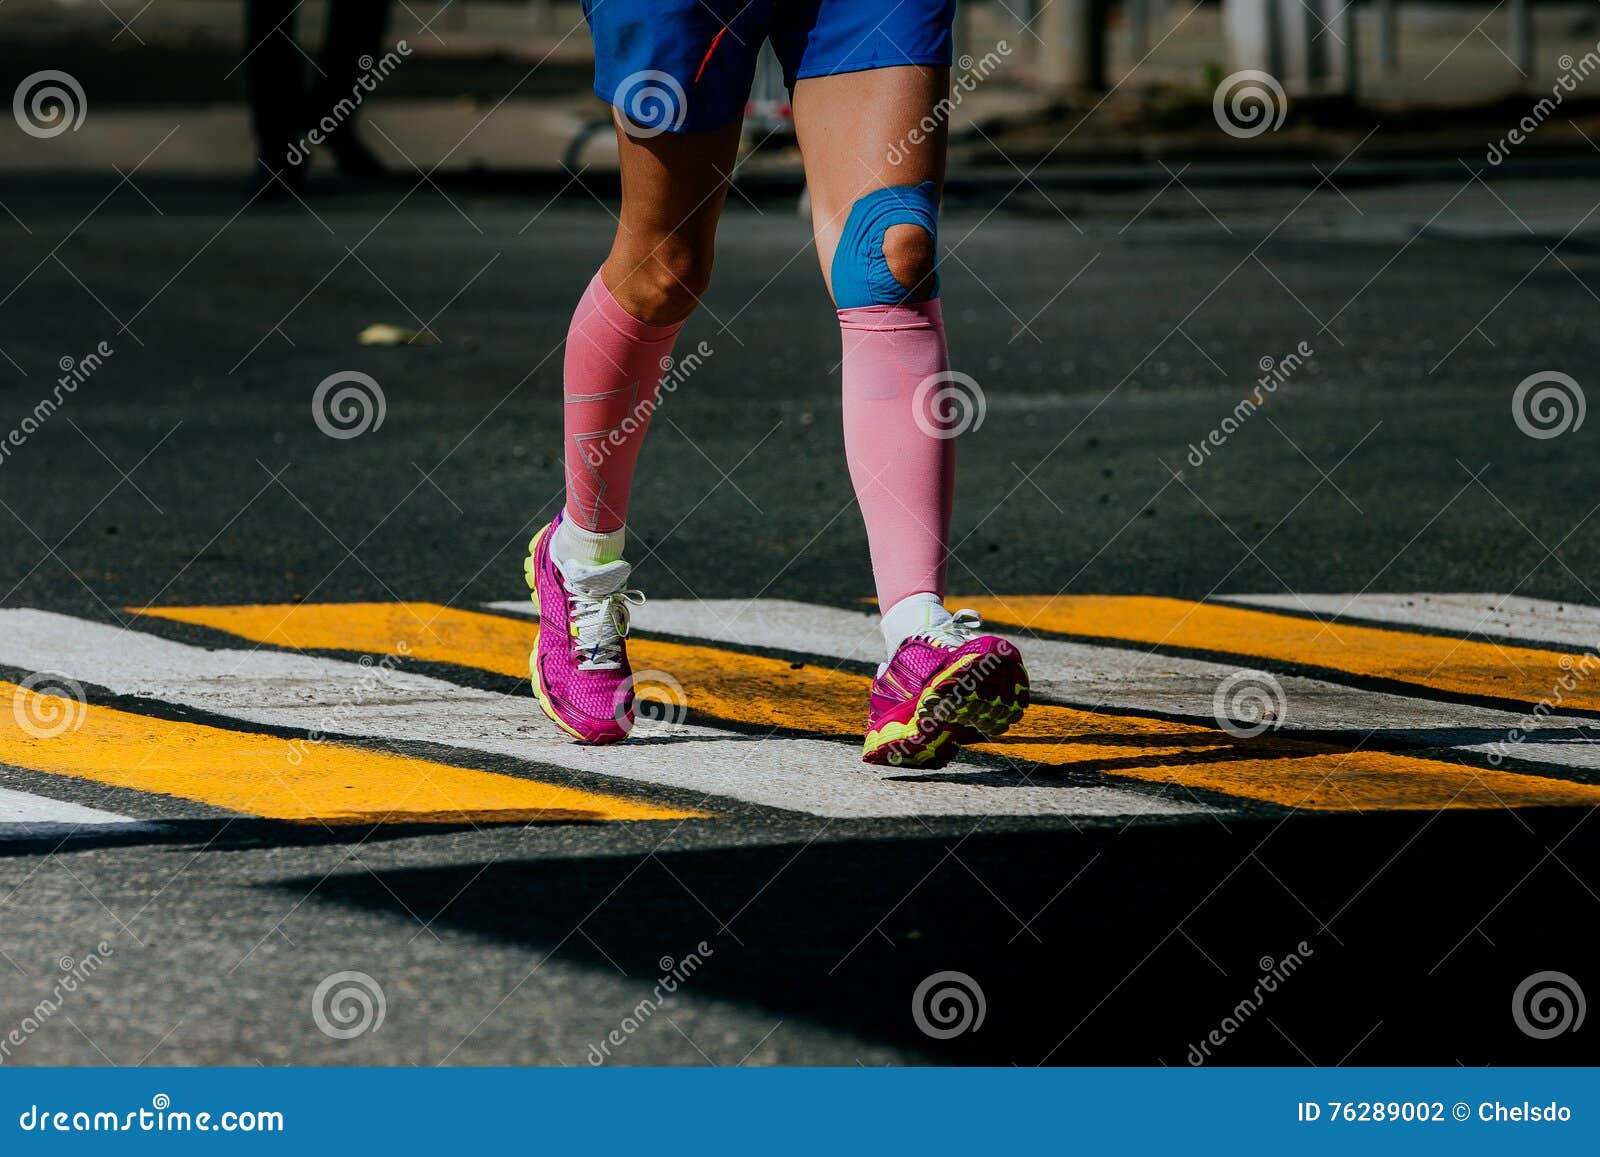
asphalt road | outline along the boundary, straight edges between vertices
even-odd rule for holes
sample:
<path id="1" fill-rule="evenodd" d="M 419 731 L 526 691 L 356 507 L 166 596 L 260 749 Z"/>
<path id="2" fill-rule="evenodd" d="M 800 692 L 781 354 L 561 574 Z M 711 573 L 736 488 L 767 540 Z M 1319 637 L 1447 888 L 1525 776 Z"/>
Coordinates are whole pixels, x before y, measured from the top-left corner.
<path id="1" fill-rule="evenodd" d="M 0 846 L 0 1039 L 50 992 L 63 967 L 106 945 L 98 972 L 0 1058 L 0 1063 L 566 1063 L 823 1063 L 1187 1063 L 1211 1033 L 1205 1063 L 1556 1063 L 1585 1057 L 1581 1032 L 1543 1039 L 1518 1030 L 1511 997 L 1525 977 L 1556 970 L 1595 990 L 1590 938 L 1599 870 L 1583 807 L 1357 807 L 1316 815 L 1206 787 L 1116 782 L 1172 812 L 835 816 L 574 770 L 575 785 L 709 816 L 658 821 L 329 826 L 286 822 L 110 782 L 13 764 L 0 787 L 134 817 L 145 826 L 13 832 Z M 1536 372 L 1586 376 L 1595 359 L 1596 181 L 1480 182 L 1464 169 L 1459 181 L 1352 188 L 1210 187 L 954 198 L 945 223 L 944 295 L 955 361 L 982 393 L 982 423 L 962 436 L 952 587 L 970 595 L 1494 592 L 1595 607 L 1597 462 L 1591 425 L 1531 438 L 1513 418 L 1513 391 Z M 399 185 L 248 208 L 236 187 L 136 181 L 0 183 L 5 258 L 0 343 L 8 374 L 0 427 L 17 428 L 72 360 L 110 350 L 49 418 L 0 458 L 5 607 L 122 624 L 126 607 L 416 601 L 468 608 L 521 597 L 525 539 L 559 502 L 559 347 L 572 303 L 604 253 L 612 218 L 595 200 Z M 658 414 L 633 501 L 638 581 L 654 599 L 784 599 L 858 610 L 871 585 L 838 432 L 837 331 L 792 202 L 734 198 L 720 235 L 717 279 L 679 345 L 708 352 Z M 383 392 L 383 422 L 348 440 L 319 431 L 311 398 L 320 381 L 348 370 L 370 375 Z M 363 972 L 383 990 L 383 1023 L 349 1040 L 328 1035 L 310 1011 L 319 981 Z M 985 994 L 983 1024 L 946 1038 L 911 1015 L 918 987 L 941 972 L 961 972 Z M 239 728 L 221 708 L 166 704 L 86 678 L 88 702 L 170 722 Z M 547 764 L 417 742 L 367 745 L 504 775 L 550 779 Z M 415 670 L 534 704 L 514 678 L 446 660 Z M 1258 410 L 1224 427 L 1252 383 L 1296 349 L 1301 358 Z M 437 344 L 387 349 L 357 343 L 374 322 L 436 332 Z M 188 644 L 244 646 L 203 627 L 141 621 L 139 630 Z M 1372 729 L 1358 695 L 1333 741 L 1360 752 Z M 691 953 L 697 970 L 659 1010 L 639 1005 Z M 1050 780 L 1090 787 L 1110 782 L 1092 762 Z M 1344 674 L 1351 692 L 1390 688 L 1374 675 Z M 734 733 L 759 743 L 763 728 L 722 714 Z M 822 648 L 765 644 L 760 655 L 813 655 Z M 1551 774 L 1577 785 L 1600 779 L 1577 765 Z"/>

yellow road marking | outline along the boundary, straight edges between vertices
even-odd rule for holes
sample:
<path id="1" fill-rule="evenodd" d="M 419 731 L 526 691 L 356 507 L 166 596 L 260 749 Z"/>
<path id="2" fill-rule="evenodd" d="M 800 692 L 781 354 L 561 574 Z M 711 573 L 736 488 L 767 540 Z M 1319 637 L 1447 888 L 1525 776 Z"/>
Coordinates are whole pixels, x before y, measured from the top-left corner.
<path id="1" fill-rule="evenodd" d="M 1064 708 L 1035 705 L 1001 741 L 976 746 L 1020 761 L 1033 760 L 1053 766 L 1222 793 L 1291 807 L 1329 811 L 1416 810 L 1545 806 L 1600 806 L 1600 786 L 1470 767 L 1392 752 L 1340 749 L 1330 744 L 1275 735 L 1240 740 L 1223 732 L 1164 724 L 1179 729 L 1164 741 L 1148 727 L 1165 721 L 1087 714 Z"/>
<path id="2" fill-rule="evenodd" d="M 422 603 L 364 603 L 150 608 L 147 614 L 226 631 L 254 641 L 305 650 L 337 650 L 378 654 L 406 654 L 413 659 L 444 663 L 527 679 L 528 657 L 539 632 L 537 623 Z M 669 673 L 685 687 L 693 710 L 725 720 L 841 736 L 853 734 L 865 716 L 864 679 L 809 664 L 797 670 L 787 661 L 734 653 L 710 647 L 660 642 L 634 637 L 628 643 L 631 664 L 638 674 L 654 669 Z"/>
<path id="3" fill-rule="evenodd" d="M 1196 788 L 1293 807 L 1327 810 L 1366 810 L 1600 805 L 1600 786 L 1470 767 L 1382 751 L 1346 752 L 1331 744 L 1273 735 L 1242 741 L 1219 730 L 1143 717 L 1097 714 L 1060 706 L 1035 704 L 1003 741 L 978 747 L 1022 762 Z M 403 640 L 412 657 L 526 678 L 526 657 L 537 635 L 537 623 L 420 603 L 152 608 L 148 613 L 288 647 L 396 654 Z M 824 736 L 859 737 L 865 716 L 868 677 L 809 663 L 802 665 L 710 647 L 634 638 L 628 644 L 634 670 L 660 669 L 682 684 L 694 715 L 759 727 L 780 727 Z"/>
<path id="4" fill-rule="evenodd" d="M 317 743 L 161 719 L 39 694 L 0 680 L 0 761 L 15 767 L 193 800 L 229 810 L 274 819 L 331 824 L 398 823 L 492 823 L 546 821 L 677 819 L 701 814 L 512 777 L 330 743 Z M 24 727 L 24 720 L 49 721 L 49 727 Z"/>
<path id="5" fill-rule="evenodd" d="M 951 599 L 953 605 L 970 606 L 992 623 L 1109 640 L 1219 652 L 1279 662 L 1313 666 L 1367 677 L 1397 681 L 1447 692 L 1536 703 L 1559 692 L 1567 709 L 1600 710 L 1600 680 L 1593 686 L 1584 685 L 1583 672 L 1600 664 L 1591 656 L 1339 623 L 1325 626 L 1317 621 L 1252 609 L 1151 596 L 1000 596 Z"/>

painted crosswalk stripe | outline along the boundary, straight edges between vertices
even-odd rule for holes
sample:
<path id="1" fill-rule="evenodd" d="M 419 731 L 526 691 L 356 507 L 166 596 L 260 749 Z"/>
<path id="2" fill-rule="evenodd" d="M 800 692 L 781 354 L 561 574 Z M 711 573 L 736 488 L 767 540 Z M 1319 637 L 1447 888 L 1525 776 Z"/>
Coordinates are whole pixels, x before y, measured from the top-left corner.
<path id="1" fill-rule="evenodd" d="M 1344 620 L 1367 621 L 1435 629 L 1469 636 L 1515 639 L 1553 644 L 1562 650 L 1595 650 L 1600 647 L 1600 608 L 1522 597 L 1490 594 L 1444 593 L 1378 594 L 1366 593 L 1357 595 L 1315 594 L 1239 595 L 1222 597 L 1226 602 L 1311 615 L 1337 623 Z"/>
<path id="2" fill-rule="evenodd" d="M 693 813 L 543 783 L 329 743 L 312 743 L 147 716 L 91 703 L 71 704 L 72 722 L 64 728 L 23 726 L 27 718 L 59 718 L 59 705 L 38 704 L 39 695 L 25 686 L 0 681 L 0 702 L 15 708 L 0 713 L 0 761 L 20 768 L 182 798 L 249 815 L 330 824 L 423 822 L 478 823 L 553 820 L 633 820 L 682 818 Z"/>
<path id="3" fill-rule="evenodd" d="M 35 838 L 60 838 L 83 832 L 123 831 L 137 829 L 156 830 L 155 825 L 150 825 L 128 816 L 7 788 L 0 787 L 0 840 Z"/>
<path id="4" fill-rule="evenodd" d="M 1173 783 L 1291 806 L 1314 808 L 1428 808 L 1447 800 L 1458 808 L 1591 802 L 1593 789 L 1554 780 L 1459 768 L 1441 762 L 1365 750 L 1350 755 L 1328 745 L 1283 745 L 1280 736 L 1244 744 L 1215 729 L 1036 705 L 1006 741 L 978 748 L 1058 766 L 1082 766 L 1113 775 Z M 1008 636 L 1024 648 L 1037 694 L 1058 699 L 1094 694 L 1092 702 L 1126 710 L 1152 710 L 1205 717 L 1212 713 L 1215 687 L 1237 668 L 1198 660 L 1159 658 L 1151 662 L 1125 649 Z M 745 601 L 658 600 L 640 608 L 638 627 L 686 637 L 700 637 L 875 663 L 881 656 L 881 637 L 872 614 L 798 603 L 770 604 Z M 1429 729 L 1486 731 L 1500 737 L 1523 720 L 1512 713 L 1365 691 L 1315 680 L 1284 677 L 1296 724 L 1321 731 L 1348 731 L 1354 718 L 1365 724 L 1351 742 L 1363 740 L 1374 726 L 1385 726 L 1427 740 Z M 1600 768 L 1600 745 L 1526 741 L 1514 749 L 1518 760 Z M 491 604 L 509 612 L 532 613 L 528 603 Z M 1494 742 L 1457 745 L 1477 753 L 1496 750 Z M 1552 730 L 1564 721 L 1555 717 L 1545 723 Z"/>
<path id="5" fill-rule="evenodd" d="M 1399 808 L 1595 805 L 1600 802 L 1600 787 L 1479 769 L 1383 751 L 1345 751 L 1334 745 L 1277 737 L 1252 745 L 1214 728 L 1041 704 L 1001 743 L 977 747 L 1025 765 L 1090 771 L 1155 783 L 1174 783 L 1287 806 L 1340 810 Z M 266 607 L 195 607 L 152 610 L 153 614 L 300 648 L 335 648 L 390 653 L 405 639 L 408 648 L 442 662 L 506 673 L 522 661 L 536 634 L 535 624 L 425 604 L 331 604 Z M 629 645 L 633 663 L 669 672 L 686 688 L 690 709 L 746 726 L 790 728 L 816 734 L 853 736 L 869 680 L 853 672 L 662 640 L 636 639 Z M 691 755 L 675 743 L 655 751 L 631 745 L 601 753 L 600 767 L 657 781 Z M 766 747 L 724 782 L 742 785 L 768 763 Z"/>
<path id="6" fill-rule="evenodd" d="M 13 609 L 0 612 L 0 663 L 22 667 L 42 666 L 116 692 L 160 700 L 262 725 L 396 741 L 421 741 L 516 758 L 561 768 L 833 817 L 899 817 L 919 815 L 1199 815 L 1209 808 L 1112 787 L 994 782 L 995 776 L 971 776 L 975 782 L 895 782 L 862 766 L 854 747 L 810 739 L 750 736 L 707 727 L 677 727 L 670 737 L 639 737 L 620 747 L 601 749 L 573 744 L 540 714 L 531 699 L 472 689 L 407 671 L 266 650 L 212 650 L 57 614 Z M 422 610 L 379 604 L 367 609 L 345 606 L 308 607 L 298 616 L 216 615 L 236 627 L 267 622 L 279 644 L 326 648 L 337 642 L 359 651 L 393 653 L 402 639 L 431 637 L 431 658 L 468 667 L 488 662 L 494 632 L 527 632 L 532 625 L 464 612 L 418 618 Z M 218 608 L 175 610 L 188 622 L 206 622 Z"/>
<path id="7" fill-rule="evenodd" d="M 1553 711 L 1532 729 L 1524 713 L 1432 698 L 1418 698 L 1297 675 L 1278 676 L 1287 707 L 1279 726 L 1286 731 L 1342 732 L 1359 720 L 1363 731 L 1422 746 L 1482 754 L 1501 751 L 1500 743 L 1513 729 L 1532 732 L 1513 747 L 1518 761 L 1600 771 L 1600 751 L 1586 720 Z M 1024 649 L 1036 697 L 1074 706 L 1138 711 L 1203 720 L 1214 717 L 1216 688 L 1239 669 L 1239 665 L 1074 641 L 1032 638 L 997 627 L 995 632 Z M 652 600 L 636 611 L 635 630 L 813 655 L 874 665 L 883 658 L 881 638 L 874 613 L 781 600 L 688 600 Z M 532 615 L 529 601 L 491 602 L 493 610 Z M 1600 616 L 1591 608 L 1567 608 Z"/>
<path id="8" fill-rule="evenodd" d="M 1164 647 L 1224 653 L 1248 659 L 1311 667 L 1451 694 L 1535 704 L 1546 698 L 1571 667 L 1584 663 L 1584 655 L 1340 623 L 1332 626 L 1308 619 L 1233 606 L 1147 596 L 1005 596 L 956 599 L 963 605 L 971 605 L 991 621 L 1027 629 Z M 1600 711 L 1600 687 L 1579 683 L 1562 701 L 1567 710 Z"/>

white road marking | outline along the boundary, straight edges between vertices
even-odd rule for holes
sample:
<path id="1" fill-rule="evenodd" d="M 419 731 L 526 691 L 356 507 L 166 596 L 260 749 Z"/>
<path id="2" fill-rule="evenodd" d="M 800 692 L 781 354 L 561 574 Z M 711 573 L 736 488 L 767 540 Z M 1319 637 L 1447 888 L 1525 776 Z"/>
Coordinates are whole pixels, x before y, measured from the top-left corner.
<path id="1" fill-rule="evenodd" d="M 762 738 L 706 727 L 683 726 L 604 749 L 573 744 L 540 714 L 532 699 L 467 688 L 418 674 L 264 649 L 212 650 L 50 612 L 4 609 L 0 614 L 0 664 L 56 673 L 122 694 L 157 699 L 252 723 L 334 735 L 426 742 L 828 817 L 854 818 L 953 815 L 1037 815 L 1106 816 L 1207 814 L 1219 809 L 1120 787 L 1025 783 L 1019 774 L 970 765 L 947 768 L 938 782 L 916 782 L 917 774 L 868 768 L 852 744 L 795 738 Z"/>
<path id="2" fill-rule="evenodd" d="M 1589 721 L 1558 715 L 1532 721 L 1519 713 L 1356 688 L 1318 679 L 1287 675 L 1277 676 L 1286 696 L 1285 731 L 1338 731 L 1380 738 L 1386 733 L 1411 741 L 1557 766 L 1600 770 L 1600 746 Z M 1036 695 L 1050 701 L 1090 708 L 1106 707 L 1204 719 L 1214 718 L 1213 698 L 1220 683 L 1244 666 L 1150 653 L 1143 649 L 1028 638 L 1013 632 L 995 631 L 1022 648 Z M 634 613 L 634 626 L 640 631 L 876 663 L 884 657 L 875 614 L 782 600 L 651 600 Z M 1513 728 L 1544 736 L 1500 749 L 1498 745 Z M 492 609 L 532 615 L 531 603 L 493 602 Z M 1493 601 L 1498 596 L 1445 596 Z M 1600 623 L 1600 611 L 1573 607 L 1595 617 Z"/>
<path id="3" fill-rule="evenodd" d="M 1279 594 L 1226 596 L 1222 601 L 1262 608 L 1309 613 L 1330 621 L 1364 621 L 1436 629 L 1488 639 L 1507 638 L 1554 644 L 1564 650 L 1579 651 L 1600 649 L 1600 608 L 1537 599 L 1481 593 L 1414 594 L 1310 595 Z"/>
<path id="4" fill-rule="evenodd" d="M 81 827 L 100 828 L 128 826 L 139 828 L 149 826 L 131 817 L 7 788 L 0 787 L 0 840 L 9 839 L 69 836 Z"/>

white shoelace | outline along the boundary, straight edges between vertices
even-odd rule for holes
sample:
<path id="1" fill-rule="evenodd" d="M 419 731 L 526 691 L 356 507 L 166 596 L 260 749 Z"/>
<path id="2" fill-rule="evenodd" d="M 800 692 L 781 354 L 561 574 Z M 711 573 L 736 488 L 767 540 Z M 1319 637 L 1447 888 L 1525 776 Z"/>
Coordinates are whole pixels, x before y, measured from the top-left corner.
<path id="1" fill-rule="evenodd" d="M 637 589 L 624 589 L 599 597 L 569 591 L 568 596 L 569 619 L 576 628 L 573 644 L 574 649 L 585 656 L 578 666 L 582 670 L 614 670 L 620 663 L 622 642 L 629 632 L 630 608 L 645 603 L 645 595 Z"/>
<path id="2" fill-rule="evenodd" d="M 943 646 L 958 647 L 973 638 L 982 624 L 981 616 L 974 610 L 968 608 L 958 610 L 946 621 L 919 633 L 915 637 L 923 638 Z"/>

